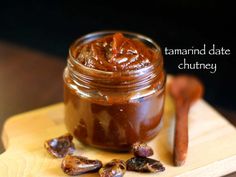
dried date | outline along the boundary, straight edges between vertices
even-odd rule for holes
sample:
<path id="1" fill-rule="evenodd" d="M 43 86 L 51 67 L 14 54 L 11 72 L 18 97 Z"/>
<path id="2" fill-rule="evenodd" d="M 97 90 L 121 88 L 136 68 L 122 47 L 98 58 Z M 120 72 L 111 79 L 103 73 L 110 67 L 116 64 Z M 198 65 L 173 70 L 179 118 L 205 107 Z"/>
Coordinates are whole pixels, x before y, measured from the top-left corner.
<path id="1" fill-rule="evenodd" d="M 126 161 L 126 167 L 128 171 L 146 172 L 154 173 L 161 172 L 165 170 L 164 166 L 160 163 L 161 162 L 150 158 L 142 157 L 134 157 Z"/>
<path id="2" fill-rule="evenodd" d="M 98 160 L 89 160 L 88 158 L 81 156 L 75 156 L 67 155 L 62 161 L 61 167 L 64 173 L 68 174 L 69 175 L 74 176 L 82 174 L 91 172 L 95 172 L 99 170 L 102 166 L 102 162 Z"/>
<path id="3" fill-rule="evenodd" d="M 126 165 L 124 161 L 122 160 L 117 159 L 113 159 L 113 160 L 109 162 L 103 167 L 99 170 L 99 173 L 100 177 L 121 177 L 125 174 L 126 170 Z"/>
<path id="4" fill-rule="evenodd" d="M 132 149 L 133 154 L 137 157 L 148 157 L 153 155 L 153 151 L 151 147 L 146 144 L 146 143 L 137 142 L 133 144 Z"/>
<path id="5" fill-rule="evenodd" d="M 75 147 L 72 141 L 73 139 L 73 137 L 69 134 L 68 134 L 55 138 L 48 140 L 44 143 L 44 146 L 48 152 L 48 153 L 54 157 L 58 158 L 62 158 L 66 156 L 68 154 L 73 154 L 74 150 L 75 152 Z"/>

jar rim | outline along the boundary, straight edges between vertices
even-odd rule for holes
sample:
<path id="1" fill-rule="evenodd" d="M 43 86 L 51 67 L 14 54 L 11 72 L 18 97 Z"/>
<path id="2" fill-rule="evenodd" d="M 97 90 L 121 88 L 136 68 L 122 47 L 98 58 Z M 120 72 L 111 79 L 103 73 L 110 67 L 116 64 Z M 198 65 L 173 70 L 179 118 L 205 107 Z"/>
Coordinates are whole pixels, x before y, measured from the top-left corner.
<path id="1" fill-rule="evenodd" d="M 152 65 L 135 70 L 121 71 L 106 71 L 93 68 L 88 68 L 90 67 L 85 66 L 76 60 L 72 53 L 72 48 L 76 46 L 90 42 L 104 36 L 111 35 L 118 32 L 122 33 L 125 36 L 129 36 L 129 38 L 135 38 L 141 41 L 142 42 L 148 43 L 153 46 L 153 48 L 159 52 L 161 52 L 161 48 L 159 46 L 155 41 L 148 37 L 144 35 L 137 33 L 128 31 L 118 30 L 106 30 L 102 31 L 99 31 L 86 34 L 74 41 L 70 47 L 69 48 L 69 59 L 73 59 L 72 63 L 80 67 L 84 70 L 89 70 L 97 74 L 114 76 L 125 75 L 140 75 L 140 73 L 143 73 L 153 69 L 156 67 L 157 67 L 163 62 L 160 60 L 156 60 Z"/>

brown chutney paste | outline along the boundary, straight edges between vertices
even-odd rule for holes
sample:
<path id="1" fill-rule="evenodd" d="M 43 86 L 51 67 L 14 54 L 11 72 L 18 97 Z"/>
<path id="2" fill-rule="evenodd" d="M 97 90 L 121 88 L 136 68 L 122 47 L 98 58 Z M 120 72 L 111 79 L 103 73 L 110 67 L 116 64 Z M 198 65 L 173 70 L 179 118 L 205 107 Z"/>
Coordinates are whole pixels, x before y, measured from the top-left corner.
<path id="1" fill-rule="evenodd" d="M 70 47 L 69 52 L 68 63 L 64 73 L 64 91 L 65 113 L 65 124 L 70 133 L 82 143 L 101 148 L 112 150 L 127 151 L 134 142 L 139 141 L 146 142 L 156 136 L 160 129 L 161 119 L 163 113 L 164 101 L 165 73 L 163 67 L 163 59 L 160 48 L 150 39 L 144 36 L 135 33 L 125 32 L 124 33 L 104 31 L 90 34 L 79 39 Z"/>

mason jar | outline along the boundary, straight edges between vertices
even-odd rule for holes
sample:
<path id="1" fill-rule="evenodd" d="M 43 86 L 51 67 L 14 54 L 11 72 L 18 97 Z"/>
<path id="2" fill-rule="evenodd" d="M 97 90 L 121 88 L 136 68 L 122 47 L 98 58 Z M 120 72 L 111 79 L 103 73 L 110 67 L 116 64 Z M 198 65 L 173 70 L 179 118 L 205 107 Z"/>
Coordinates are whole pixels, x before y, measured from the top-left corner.
<path id="1" fill-rule="evenodd" d="M 131 70 L 115 72 L 98 70 L 84 66 L 76 60 L 75 53 L 79 46 L 108 35 L 112 35 L 117 31 L 103 31 L 89 34 L 80 38 L 73 43 L 69 49 L 69 53 L 67 61 L 67 65 L 64 71 L 64 92 L 65 114 L 65 124 L 68 130 L 76 139 L 82 143 L 96 147 L 110 150 L 125 151 L 129 150 L 132 144 L 138 141 L 145 142 L 149 141 L 157 135 L 160 129 L 165 97 L 165 84 L 166 78 L 163 66 L 163 59 L 160 47 L 154 41 L 147 37 L 139 34 L 128 32 L 122 32 L 125 37 L 140 41 L 153 50 L 158 54 L 158 60 L 154 62 L 149 66 L 136 70 Z"/>

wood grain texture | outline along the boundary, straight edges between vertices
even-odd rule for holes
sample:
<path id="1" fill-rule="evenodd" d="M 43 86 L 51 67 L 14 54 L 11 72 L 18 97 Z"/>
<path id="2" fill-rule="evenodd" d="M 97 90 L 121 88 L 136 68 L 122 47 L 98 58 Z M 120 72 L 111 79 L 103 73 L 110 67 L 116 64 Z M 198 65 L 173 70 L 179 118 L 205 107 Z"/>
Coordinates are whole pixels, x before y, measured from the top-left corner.
<path id="1" fill-rule="evenodd" d="M 230 173 L 236 170 L 236 129 L 210 106 L 203 100 L 198 101 L 191 107 L 189 115 L 189 149 L 186 164 L 181 167 L 174 167 L 172 163 L 172 156 L 174 121 L 174 115 L 173 106 L 171 98 L 167 96 L 163 120 L 163 128 L 157 137 L 148 143 L 156 151 L 152 157 L 158 159 L 163 162 L 166 168 L 165 172 L 158 174 L 146 174 L 131 172 L 126 172 L 125 177 L 158 176 L 182 176 L 200 177 L 219 176 Z M 67 176 L 61 171 L 60 167 L 61 159 L 56 159 L 49 156 L 43 146 L 44 141 L 53 137 L 59 136 L 67 132 L 63 123 L 63 104 L 61 103 L 56 105 L 17 115 L 11 118 L 5 124 L 2 139 L 7 150 L 0 157 L 0 177 L 62 177 Z M 114 153 L 96 149 L 83 145 L 75 140 L 77 150 L 76 154 L 84 155 L 90 158 L 102 160 L 104 163 L 114 158 L 127 159 L 133 155 L 126 153 Z M 98 176 L 96 173 L 82 176 Z"/>

